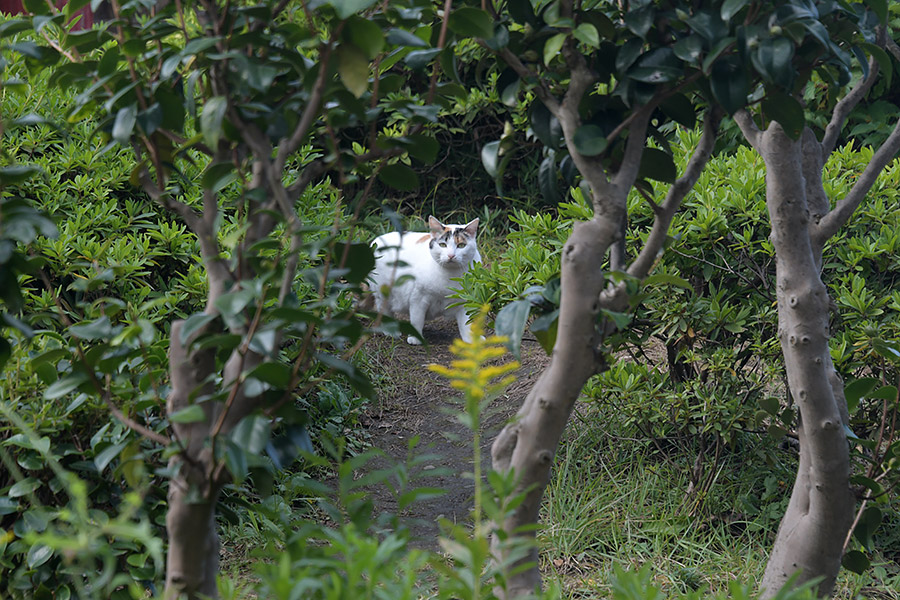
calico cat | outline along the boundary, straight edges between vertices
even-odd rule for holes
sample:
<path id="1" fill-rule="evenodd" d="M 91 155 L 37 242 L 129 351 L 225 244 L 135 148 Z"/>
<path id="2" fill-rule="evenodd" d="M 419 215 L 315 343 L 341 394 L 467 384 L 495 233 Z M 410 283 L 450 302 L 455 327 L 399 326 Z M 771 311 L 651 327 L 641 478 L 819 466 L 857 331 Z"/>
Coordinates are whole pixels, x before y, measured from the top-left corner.
<path id="1" fill-rule="evenodd" d="M 450 279 L 462 277 L 473 262 L 482 262 L 476 243 L 477 226 L 479 222 L 477 218 L 465 225 L 443 224 L 431 215 L 428 220 L 430 232 L 393 232 L 382 235 L 373 241 L 376 259 L 375 270 L 371 276 L 373 294 L 378 311 L 389 315 L 408 312 L 411 323 L 421 335 L 425 321 L 441 316 L 455 317 L 462 341 L 470 342 L 472 338 L 466 312 L 462 306 L 447 307 L 459 300 L 447 298 L 459 285 Z M 406 341 L 414 346 L 422 342 L 411 334 Z"/>

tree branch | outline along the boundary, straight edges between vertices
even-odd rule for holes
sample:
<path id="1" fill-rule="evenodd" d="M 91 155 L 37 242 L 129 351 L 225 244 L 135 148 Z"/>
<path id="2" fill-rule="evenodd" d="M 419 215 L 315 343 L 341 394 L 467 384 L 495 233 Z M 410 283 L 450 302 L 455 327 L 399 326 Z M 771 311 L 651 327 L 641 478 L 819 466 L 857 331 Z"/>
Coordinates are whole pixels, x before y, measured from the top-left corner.
<path id="1" fill-rule="evenodd" d="M 852 188 L 843 199 L 839 200 L 831 211 L 822 218 L 818 225 L 812 228 L 812 238 L 817 244 L 822 244 L 831 237 L 847 222 L 873 185 L 884 168 L 896 155 L 900 149 L 900 119 L 888 138 L 876 152 Z"/>
<path id="2" fill-rule="evenodd" d="M 873 86 L 879 71 L 879 65 L 872 55 L 868 60 L 869 70 L 868 76 L 858 82 L 836 105 L 833 111 L 831 119 L 826 127 L 822 143 L 823 153 L 826 158 L 833 152 L 842 128 L 851 111 L 855 108 Z"/>
<path id="3" fill-rule="evenodd" d="M 648 275 L 663 247 L 671 222 L 687 193 L 692 189 L 712 155 L 717 135 L 723 114 L 719 108 L 711 108 L 706 111 L 701 139 L 694 150 L 682 176 L 670 187 L 663 203 L 655 213 L 654 223 L 642 250 L 627 270 L 629 275 L 642 279 Z"/>
<path id="4" fill-rule="evenodd" d="M 637 177 L 646 140 L 646 133 L 651 115 L 657 104 L 653 102 L 639 108 L 630 128 L 620 168 L 612 179 L 613 184 L 627 195 L 627 191 L 631 189 Z"/>
<path id="5" fill-rule="evenodd" d="M 741 130 L 745 138 L 751 146 L 759 152 L 762 132 L 757 126 L 749 112 L 744 109 L 741 109 L 734 114 L 733 118 Z"/>
<path id="6" fill-rule="evenodd" d="M 559 102 L 546 85 L 539 75 L 530 69 L 508 48 L 506 46 L 497 52 L 501 59 L 517 73 L 522 80 L 535 80 L 535 85 L 534 90 L 536 95 L 552 114 L 557 115 L 559 108 Z"/>

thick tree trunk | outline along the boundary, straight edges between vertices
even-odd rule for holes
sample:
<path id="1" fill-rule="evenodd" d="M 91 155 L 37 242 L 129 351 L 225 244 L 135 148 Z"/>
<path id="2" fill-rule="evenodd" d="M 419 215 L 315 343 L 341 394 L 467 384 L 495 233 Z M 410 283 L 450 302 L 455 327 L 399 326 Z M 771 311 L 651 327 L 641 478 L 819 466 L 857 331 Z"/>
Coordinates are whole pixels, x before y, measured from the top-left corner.
<path id="1" fill-rule="evenodd" d="M 779 333 L 791 394 L 800 411 L 800 457 L 797 475 L 788 508 L 781 523 L 762 583 L 765 598 L 771 598 L 796 573 L 800 573 L 795 585 L 822 577 L 818 590 L 823 597 L 830 594 L 840 567 L 843 542 L 852 521 L 854 503 L 849 484 L 849 453 L 844 427 L 847 415 L 840 379 L 835 373 L 829 354 L 829 299 L 820 275 L 821 248 L 810 239 L 810 214 L 800 141 L 790 140 L 779 125 L 773 124 L 761 135 L 757 146 L 767 165 L 767 201 L 775 250 Z"/>
<path id="2" fill-rule="evenodd" d="M 597 316 L 600 310 L 599 297 L 605 283 L 601 266 L 608 248 L 618 235 L 619 220 L 602 217 L 576 225 L 562 252 L 561 281 L 562 291 L 557 337 L 550 363 L 527 397 L 515 420 L 502 430 L 492 447 L 493 466 L 498 472 L 513 469 L 518 478 L 517 491 L 526 491 L 526 499 L 503 525 L 504 530 L 511 533 L 538 522 L 541 500 L 547 484 L 556 449 L 576 400 L 588 378 L 598 370 L 597 344 Z M 537 549 L 526 560 L 535 562 L 532 567 L 510 577 L 507 592 L 508 597 L 524 596 L 540 588 L 541 578 L 537 563 Z M 494 546 L 502 563 L 505 557 L 499 545 Z M 532 528 L 527 535 L 535 535 Z"/>

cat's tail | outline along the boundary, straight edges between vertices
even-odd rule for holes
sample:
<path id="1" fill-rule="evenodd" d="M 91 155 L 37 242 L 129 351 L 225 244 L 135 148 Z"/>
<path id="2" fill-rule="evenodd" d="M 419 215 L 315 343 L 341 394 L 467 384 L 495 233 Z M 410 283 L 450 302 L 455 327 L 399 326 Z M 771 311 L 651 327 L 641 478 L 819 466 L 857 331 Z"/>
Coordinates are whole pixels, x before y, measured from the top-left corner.
<path id="1" fill-rule="evenodd" d="M 371 291 L 367 283 L 361 283 L 361 292 L 356 300 L 355 305 L 357 311 L 374 312 L 376 309 L 376 304 L 375 293 Z"/>

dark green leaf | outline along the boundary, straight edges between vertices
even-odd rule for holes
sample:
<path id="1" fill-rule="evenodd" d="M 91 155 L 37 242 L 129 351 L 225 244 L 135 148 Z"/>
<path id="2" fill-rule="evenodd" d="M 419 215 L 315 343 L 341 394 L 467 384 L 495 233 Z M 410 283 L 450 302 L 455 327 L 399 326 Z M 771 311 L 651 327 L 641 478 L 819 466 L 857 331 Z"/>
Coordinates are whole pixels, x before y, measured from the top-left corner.
<path id="1" fill-rule="evenodd" d="M 699 11 L 686 20 L 691 29 L 706 39 L 711 46 L 728 33 L 728 28 L 721 19 L 719 12 L 707 11 Z"/>
<path id="2" fill-rule="evenodd" d="M 215 193 L 219 192 L 233 182 L 239 179 L 233 162 L 220 162 L 218 163 L 211 163 L 204 172 L 201 177 L 201 187 L 210 190 Z"/>
<path id="3" fill-rule="evenodd" d="M 499 336 L 507 337 L 505 344 L 513 355 L 518 359 L 520 358 L 521 341 L 530 312 L 531 302 L 527 300 L 518 300 L 510 303 L 503 307 L 496 316 L 495 323 L 495 333 Z"/>
<path id="4" fill-rule="evenodd" d="M 411 70 L 418 70 L 423 68 L 429 64 L 437 55 L 441 53 L 441 49 L 437 48 L 432 48 L 424 50 L 415 50 L 406 55 L 404 61 Z"/>
<path id="5" fill-rule="evenodd" d="M 375 0 L 328 0 L 328 4 L 334 7 L 337 16 L 341 19 L 346 19 L 352 15 L 357 14 L 371 7 L 375 2 Z"/>
<path id="6" fill-rule="evenodd" d="M 653 24 L 656 13 L 656 8 L 652 3 L 637 9 L 630 10 L 625 14 L 624 21 L 626 26 L 639 37 L 644 38 Z"/>
<path id="7" fill-rule="evenodd" d="M 658 48 L 645 53 L 628 71 L 628 77 L 642 82 L 655 84 L 674 81 L 680 77 L 683 71 L 680 60 L 671 48 Z"/>
<path id="8" fill-rule="evenodd" d="M 692 102 L 683 94 L 679 93 L 670 96 L 661 102 L 660 109 L 664 114 L 678 123 L 689 129 L 693 129 L 696 124 L 696 116 Z"/>
<path id="9" fill-rule="evenodd" d="M 290 385 L 291 377 L 291 369 L 288 365 L 278 362 L 267 362 L 259 365 L 247 375 L 268 384 L 277 389 L 285 389 Z"/>
<path id="10" fill-rule="evenodd" d="M 40 171 L 37 167 L 29 165 L 14 165 L 12 166 L 0 167 L 0 185 L 6 186 L 19 184 L 27 180 Z"/>
<path id="11" fill-rule="evenodd" d="M 540 165 L 538 174 L 539 186 L 545 201 L 551 204 L 557 204 L 560 200 L 560 196 L 557 183 L 557 172 L 555 158 L 555 154 L 549 154 L 543 160 Z"/>
<path id="12" fill-rule="evenodd" d="M 26 559 L 29 568 L 34 569 L 46 563 L 53 556 L 53 550 L 49 546 L 42 544 L 36 544 L 30 548 L 27 554 Z"/>
<path id="13" fill-rule="evenodd" d="M 872 348 L 882 357 L 894 363 L 900 362 L 900 344 L 894 341 L 878 339 L 874 339 L 872 342 Z"/>
<path id="14" fill-rule="evenodd" d="M 854 573 L 861 575 L 867 571 L 870 566 L 870 562 L 866 554 L 858 550 L 850 550 L 843 556 L 841 564 L 845 568 Z"/>
<path id="15" fill-rule="evenodd" d="M 703 51 L 703 40 L 699 35 L 693 34 L 679 39 L 673 46 L 673 51 L 677 57 L 691 64 L 698 64 L 701 55 Z"/>
<path id="16" fill-rule="evenodd" d="M 879 22 L 883 25 L 888 23 L 888 0 L 864 0 L 864 3 L 877 15 Z"/>
<path id="17" fill-rule="evenodd" d="M 754 66 L 764 79 L 787 89 L 791 87 L 795 73 L 792 63 L 794 52 L 794 44 L 786 37 L 762 38 L 755 50 L 751 54 L 751 60 Z"/>
<path id="18" fill-rule="evenodd" d="M 422 47 L 427 47 L 428 43 L 418 36 L 405 30 L 396 28 L 393 28 L 388 31 L 387 38 L 387 42 L 392 45 L 399 46 Z"/>
<path id="19" fill-rule="evenodd" d="M 723 21 L 727 23 L 729 21 L 749 3 L 749 0 L 725 0 L 722 5 L 720 11 L 720 15 Z"/>
<path id="20" fill-rule="evenodd" d="M 716 43 L 702 62 L 701 69 L 706 73 L 708 73 L 712 64 L 718 59 L 721 54 L 735 42 L 735 37 L 727 37 L 720 40 Z"/>
<path id="21" fill-rule="evenodd" d="M 374 59 L 383 49 L 385 45 L 385 38 L 381 29 L 376 23 L 371 20 L 356 16 L 351 16 L 345 24 L 344 37 L 363 51 L 369 59 Z"/>
<path id="22" fill-rule="evenodd" d="M 874 544 L 873 537 L 882 520 L 882 512 L 878 507 L 870 505 L 866 508 L 853 531 L 854 535 L 857 539 L 866 549 L 870 551 L 874 549 Z"/>
<path id="23" fill-rule="evenodd" d="M 677 176 L 677 170 L 671 155 L 661 150 L 654 148 L 645 148 L 642 154 L 638 177 L 643 178 L 648 178 L 667 183 L 673 183 Z"/>
<path id="24" fill-rule="evenodd" d="M 386 185 L 404 191 L 412 191 L 418 188 L 419 184 L 419 179 L 417 173 L 405 165 L 398 163 L 387 165 L 380 170 L 378 176 L 379 180 Z"/>
<path id="25" fill-rule="evenodd" d="M 805 126 L 805 118 L 803 108 L 799 102 L 789 95 L 779 91 L 766 94 L 761 103 L 762 110 L 767 117 L 779 123 L 790 138 L 795 140 L 799 138 Z"/>
<path id="26" fill-rule="evenodd" d="M 474 7 L 461 7 L 451 12 L 448 21 L 448 27 L 455 33 L 463 37 L 476 37 L 486 39 L 493 37 L 494 33 L 494 24 L 492 19 L 486 12 Z"/>
<path id="27" fill-rule="evenodd" d="M 620 47 L 617 52 L 615 62 L 616 72 L 624 74 L 643 52 L 643 42 L 639 39 L 635 38 L 631 38 Z"/>
<path id="28" fill-rule="evenodd" d="M 94 463 L 97 469 L 98 473 L 102 473 L 105 468 L 120 454 L 127 444 L 127 442 L 121 442 L 106 447 L 95 456 Z"/>
<path id="29" fill-rule="evenodd" d="M 373 251 L 368 243 L 350 243 L 348 244 L 337 244 L 334 249 L 333 259 L 335 265 L 347 270 L 343 275 L 344 279 L 352 283 L 361 283 L 366 279 L 375 266 L 375 259 Z"/>
<path id="30" fill-rule="evenodd" d="M 216 318 L 217 315 L 205 313 L 196 313 L 189 316 L 183 323 L 180 334 L 180 344 L 186 344 L 196 331 L 198 331 Z"/>
<path id="31" fill-rule="evenodd" d="M 749 91 L 749 83 L 745 69 L 737 57 L 725 57 L 713 63 L 710 84 L 713 95 L 726 111 L 730 115 L 746 105 Z"/>
<path id="32" fill-rule="evenodd" d="M 557 148 L 559 144 L 560 130 L 558 121 L 543 104 L 538 99 L 532 101 L 530 112 L 530 121 L 532 130 L 539 140 L 546 146 L 553 149 Z"/>
<path id="33" fill-rule="evenodd" d="M 530 23 L 532 26 L 537 25 L 538 21 L 531 0 L 509 0 L 507 8 L 511 16 L 516 22 L 521 24 Z"/>
<path id="34" fill-rule="evenodd" d="M 19 481 L 10 487 L 7 493 L 9 498 L 17 498 L 30 494 L 39 488 L 42 484 L 40 480 L 32 477 L 28 477 Z"/>
<path id="35" fill-rule="evenodd" d="M 595 156 L 600 154 L 606 149 L 608 142 L 603 130 L 599 126 L 591 124 L 583 125 L 577 129 L 573 137 L 573 143 L 577 152 L 585 156 Z"/>

